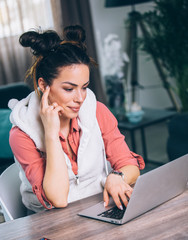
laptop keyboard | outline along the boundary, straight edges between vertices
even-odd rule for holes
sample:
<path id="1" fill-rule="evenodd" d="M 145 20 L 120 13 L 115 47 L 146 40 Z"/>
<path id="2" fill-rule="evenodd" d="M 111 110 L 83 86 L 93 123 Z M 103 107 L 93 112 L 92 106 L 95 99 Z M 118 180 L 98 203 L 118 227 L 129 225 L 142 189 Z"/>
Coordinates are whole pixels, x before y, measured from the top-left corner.
<path id="1" fill-rule="evenodd" d="M 123 205 L 123 210 L 121 210 L 116 206 L 112 208 L 110 208 L 110 209 L 99 214 L 98 215 L 98 216 L 103 217 L 117 219 L 119 220 L 122 219 L 125 212 L 126 208 L 123 204 L 122 207 Z"/>

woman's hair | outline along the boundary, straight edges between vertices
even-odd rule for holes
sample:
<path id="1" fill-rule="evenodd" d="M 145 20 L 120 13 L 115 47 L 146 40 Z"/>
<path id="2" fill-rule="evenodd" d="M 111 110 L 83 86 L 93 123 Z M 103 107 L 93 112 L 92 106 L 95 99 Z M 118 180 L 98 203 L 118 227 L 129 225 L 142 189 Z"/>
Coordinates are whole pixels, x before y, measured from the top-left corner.
<path id="1" fill-rule="evenodd" d="M 91 65 L 95 63 L 93 59 L 88 56 L 85 41 L 86 37 L 84 29 L 78 25 L 73 26 L 69 26 L 64 28 L 63 35 L 63 39 L 60 38 L 58 34 L 54 31 L 49 30 L 42 33 L 31 31 L 25 33 L 21 35 L 19 40 L 20 44 L 24 47 L 30 47 L 35 58 L 35 60 L 33 64 L 27 73 L 26 78 L 32 76 L 35 90 L 39 93 L 37 87 L 37 82 L 40 77 L 43 78 L 47 85 L 51 86 L 53 79 L 58 76 L 60 68 L 68 66 L 75 64 L 85 64 L 90 68 Z"/>

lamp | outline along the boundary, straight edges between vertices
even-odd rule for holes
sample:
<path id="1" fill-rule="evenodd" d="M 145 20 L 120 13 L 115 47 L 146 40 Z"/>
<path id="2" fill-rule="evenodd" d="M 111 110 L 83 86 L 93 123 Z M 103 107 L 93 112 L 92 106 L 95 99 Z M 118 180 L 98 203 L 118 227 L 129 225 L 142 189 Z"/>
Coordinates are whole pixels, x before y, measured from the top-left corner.
<path id="1" fill-rule="evenodd" d="M 132 10 L 129 14 L 129 30 L 127 36 L 127 45 L 126 49 L 128 56 L 129 54 L 130 61 L 129 63 L 131 67 L 131 83 L 132 99 L 132 103 L 136 101 L 136 90 L 139 86 L 137 71 L 138 67 L 137 60 L 137 48 L 136 44 L 137 34 L 137 26 L 139 22 L 140 18 L 139 19 L 140 13 L 135 10 L 135 6 L 133 5 L 152 1 L 150 0 L 106 0 L 105 3 L 105 7 L 115 7 L 126 6 L 131 5 Z M 127 77 L 128 69 L 127 67 L 125 70 L 125 77 Z"/>

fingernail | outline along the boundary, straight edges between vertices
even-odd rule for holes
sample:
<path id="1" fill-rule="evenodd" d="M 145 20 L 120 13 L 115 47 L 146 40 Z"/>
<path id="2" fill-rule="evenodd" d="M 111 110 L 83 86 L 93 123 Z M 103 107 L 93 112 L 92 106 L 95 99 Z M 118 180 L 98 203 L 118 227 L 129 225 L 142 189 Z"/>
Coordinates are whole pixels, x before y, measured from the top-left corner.
<path id="1" fill-rule="evenodd" d="M 119 206 L 120 210 L 124 210 L 123 209 L 122 205 Z"/>
<path id="2" fill-rule="evenodd" d="M 104 203 L 104 207 L 108 206 L 107 205 L 105 201 Z"/>
<path id="3" fill-rule="evenodd" d="M 50 87 L 47 85 L 46 88 L 47 89 Z"/>

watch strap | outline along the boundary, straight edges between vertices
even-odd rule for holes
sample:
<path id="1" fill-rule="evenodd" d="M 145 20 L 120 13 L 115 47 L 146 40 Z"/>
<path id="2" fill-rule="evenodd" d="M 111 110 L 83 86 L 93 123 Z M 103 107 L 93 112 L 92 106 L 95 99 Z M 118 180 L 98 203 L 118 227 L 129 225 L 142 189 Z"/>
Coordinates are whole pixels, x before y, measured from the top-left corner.
<path id="1" fill-rule="evenodd" d="M 107 175 L 113 174 L 121 176 L 124 181 L 124 177 L 125 177 L 123 172 L 115 170 L 113 170 Z"/>

